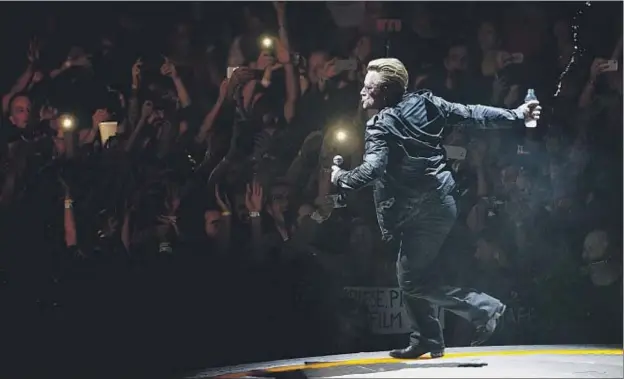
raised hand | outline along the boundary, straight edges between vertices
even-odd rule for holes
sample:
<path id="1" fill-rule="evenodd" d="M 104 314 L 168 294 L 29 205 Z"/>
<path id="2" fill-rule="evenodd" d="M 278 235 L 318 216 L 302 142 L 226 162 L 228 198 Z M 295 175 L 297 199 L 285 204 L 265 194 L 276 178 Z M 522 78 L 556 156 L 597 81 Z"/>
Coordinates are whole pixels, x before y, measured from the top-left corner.
<path id="1" fill-rule="evenodd" d="M 492 83 L 492 97 L 497 101 L 499 100 L 507 93 L 509 89 L 509 85 L 506 78 L 504 77 L 505 76 L 497 75 Z"/>
<path id="2" fill-rule="evenodd" d="M 35 37 L 30 40 L 27 54 L 28 62 L 32 64 L 39 60 L 40 52 L 40 48 L 39 43 L 37 38 Z"/>
<path id="3" fill-rule="evenodd" d="M 123 109 L 125 110 L 127 106 L 127 103 L 125 95 L 121 92 L 118 92 L 118 97 L 121 109 Z"/>
<path id="4" fill-rule="evenodd" d="M 178 74 L 175 65 L 168 59 L 170 58 L 165 57 L 165 63 L 161 66 L 160 71 L 161 74 L 172 78 L 177 78 Z"/>
<path id="5" fill-rule="evenodd" d="M 139 57 L 132 67 L 132 84 L 133 88 L 138 88 L 141 78 L 141 70 L 143 63 L 141 57 Z"/>
<path id="6" fill-rule="evenodd" d="M 95 111 L 95 112 L 92 116 L 92 124 L 94 128 L 99 126 L 100 123 L 106 121 L 110 119 L 110 115 L 107 109 L 99 109 Z"/>
<path id="7" fill-rule="evenodd" d="M 276 66 L 276 59 L 272 55 L 267 52 L 262 52 L 259 56 L 256 62 L 256 68 L 260 70 L 264 70 L 266 72 L 270 72 L 275 69 L 276 69 L 275 64 Z"/>
<path id="8" fill-rule="evenodd" d="M 165 212 L 156 218 L 160 224 L 157 228 L 159 236 L 164 237 L 172 229 L 176 235 L 180 235 L 177 223 L 177 218 L 176 214 L 179 208 L 180 204 L 179 188 L 176 186 L 168 184 L 166 191 L 167 192 L 164 204 Z"/>
<path id="9" fill-rule="evenodd" d="M 31 82 L 33 85 L 38 83 L 42 81 L 44 78 L 44 74 L 40 71 L 35 71 L 33 75 L 31 81 Z"/>
<path id="10" fill-rule="evenodd" d="M 165 203 L 166 216 L 174 216 L 179 208 L 181 201 L 180 196 L 180 192 L 178 187 L 173 185 L 167 185 L 167 194 L 166 198 Z"/>
<path id="11" fill-rule="evenodd" d="M 102 228 L 98 232 L 98 236 L 101 238 L 107 238 L 111 237 L 115 234 L 118 229 L 120 224 L 118 220 L 113 216 L 111 216 L 107 218 L 105 223 Z"/>
<path id="12" fill-rule="evenodd" d="M 497 68 L 499 70 L 501 70 L 512 63 L 512 56 L 513 55 L 508 52 L 504 51 L 499 51 L 497 54 L 496 58 Z"/>
<path id="13" fill-rule="evenodd" d="M 80 56 L 68 59 L 66 64 L 71 67 L 87 67 L 91 66 L 91 57 L 93 56 L 86 54 Z"/>
<path id="14" fill-rule="evenodd" d="M 591 80 L 595 80 L 599 75 L 606 71 L 609 67 L 608 60 L 603 58 L 595 58 L 590 68 L 590 78 Z"/>
<path id="15" fill-rule="evenodd" d="M 41 121 L 47 120 L 51 120 L 56 119 L 58 115 L 58 111 L 57 109 L 50 106 L 43 106 L 40 111 L 39 115 Z"/>
<path id="16" fill-rule="evenodd" d="M 141 118 L 145 120 L 149 118 L 152 114 L 154 109 L 153 104 L 151 101 L 148 100 L 143 103 L 141 110 Z"/>
<path id="17" fill-rule="evenodd" d="M 247 184 L 245 200 L 245 204 L 249 212 L 259 212 L 262 210 L 263 190 L 262 186 L 254 179 L 251 184 Z"/>
<path id="18" fill-rule="evenodd" d="M 156 122 L 160 121 L 164 119 L 164 111 L 162 110 L 155 110 L 148 116 L 147 120 L 147 124 L 156 126 Z"/>
<path id="19" fill-rule="evenodd" d="M 227 214 L 231 213 L 232 208 L 231 203 L 226 195 L 225 194 L 222 198 L 220 191 L 218 183 L 216 186 L 215 184 L 215 195 L 217 204 L 223 213 L 227 213 Z"/>
<path id="20" fill-rule="evenodd" d="M 247 67 L 240 67 L 233 72 L 231 77 L 228 81 L 227 92 L 227 100 L 233 100 L 234 93 L 239 86 L 243 86 L 256 77 L 255 70 L 251 69 Z"/>

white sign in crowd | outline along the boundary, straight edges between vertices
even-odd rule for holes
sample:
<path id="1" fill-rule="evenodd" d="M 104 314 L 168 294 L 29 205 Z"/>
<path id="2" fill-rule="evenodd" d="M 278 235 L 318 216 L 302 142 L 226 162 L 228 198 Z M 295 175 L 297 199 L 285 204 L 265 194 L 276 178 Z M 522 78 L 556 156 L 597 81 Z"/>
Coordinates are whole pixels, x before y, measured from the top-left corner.
<path id="1" fill-rule="evenodd" d="M 348 297 L 362 304 L 366 305 L 370 329 L 375 334 L 405 334 L 410 332 L 407 316 L 403 300 L 403 294 L 398 287 L 345 287 L 344 289 Z M 442 327 L 444 329 L 444 311 L 436 308 Z"/>

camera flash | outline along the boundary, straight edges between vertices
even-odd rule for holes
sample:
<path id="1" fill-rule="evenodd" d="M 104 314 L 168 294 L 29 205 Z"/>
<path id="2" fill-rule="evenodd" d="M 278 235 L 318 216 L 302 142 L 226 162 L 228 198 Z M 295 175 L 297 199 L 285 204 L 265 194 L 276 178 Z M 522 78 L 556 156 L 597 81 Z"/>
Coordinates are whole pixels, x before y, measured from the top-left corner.
<path id="1" fill-rule="evenodd" d="M 272 42 L 271 38 L 267 37 L 266 37 L 262 39 L 262 43 L 263 47 L 267 48 L 267 49 L 272 47 L 273 42 Z"/>
<path id="2" fill-rule="evenodd" d="M 336 132 L 335 136 L 337 141 L 342 142 L 346 140 L 347 138 L 347 133 L 344 131 L 340 130 Z"/>
<path id="3" fill-rule="evenodd" d="M 74 121 L 72 116 L 68 115 L 65 115 L 60 117 L 60 123 L 62 128 L 66 130 L 70 130 L 73 129 L 74 125 Z"/>

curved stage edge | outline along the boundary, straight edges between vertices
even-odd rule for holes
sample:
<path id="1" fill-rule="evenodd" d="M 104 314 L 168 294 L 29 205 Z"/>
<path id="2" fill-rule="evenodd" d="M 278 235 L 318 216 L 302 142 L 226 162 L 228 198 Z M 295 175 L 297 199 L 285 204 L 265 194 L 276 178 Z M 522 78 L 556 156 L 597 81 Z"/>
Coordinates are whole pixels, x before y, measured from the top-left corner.
<path id="1" fill-rule="evenodd" d="M 432 378 L 515 378 L 519 377 L 613 378 L 623 378 L 623 351 L 621 346 L 565 345 L 561 346 L 506 346 L 467 348 L 448 348 L 444 357 L 437 359 L 431 359 L 427 356 L 416 360 L 399 360 L 388 357 L 388 352 L 360 353 L 256 363 L 197 371 L 184 377 L 189 379 L 212 378 L 308 378 L 399 378 L 427 377 Z"/>

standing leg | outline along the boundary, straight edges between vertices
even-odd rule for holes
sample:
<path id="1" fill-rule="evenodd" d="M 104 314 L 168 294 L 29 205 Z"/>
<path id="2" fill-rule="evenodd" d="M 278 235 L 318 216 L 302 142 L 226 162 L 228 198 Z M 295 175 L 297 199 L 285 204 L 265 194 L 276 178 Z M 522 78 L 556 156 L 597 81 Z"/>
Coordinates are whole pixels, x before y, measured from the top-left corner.
<path id="1" fill-rule="evenodd" d="M 391 356 L 398 358 L 415 358 L 430 352 L 433 357 L 443 356 L 444 340 L 441 326 L 431 301 L 420 296 L 421 291 L 437 273 L 429 272 L 430 264 L 437 256 L 439 251 L 455 221 L 457 212 L 454 199 L 449 196 L 440 204 L 422 205 L 412 221 L 405 225 L 401 233 L 401 242 L 397 265 L 397 275 L 399 285 L 404 294 L 404 302 L 411 326 L 410 346 L 405 349 L 392 351 Z"/>
<path id="2" fill-rule="evenodd" d="M 443 351 L 445 346 L 442 327 L 437 317 L 436 311 L 431 303 L 427 300 L 410 296 L 404 296 L 404 303 L 411 325 L 410 346 L 421 346 L 430 351 Z"/>
<path id="3" fill-rule="evenodd" d="M 394 356 L 404 358 L 415 358 L 428 352 L 441 357 L 444 345 L 441 327 L 433 310 L 433 305 L 444 308 L 473 323 L 477 329 L 477 342 L 481 343 L 495 330 L 497 318 L 504 312 L 505 307 L 500 301 L 484 293 L 470 289 L 464 289 L 441 284 L 440 271 L 432 269 L 432 264 L 452 227 L 457 214 L 455 202 L 451 196 L 447 196 L 440 204 L 423 204 L 413 220 L 403 228 L 401 235 L 401 246 L 397 266 L 397 273 L 399 285 L 404 293 L 405 301 L 413 331 L 410 347 L 390 353 Z"/>

